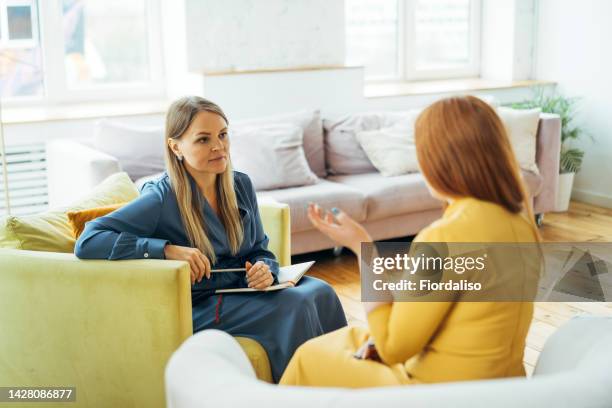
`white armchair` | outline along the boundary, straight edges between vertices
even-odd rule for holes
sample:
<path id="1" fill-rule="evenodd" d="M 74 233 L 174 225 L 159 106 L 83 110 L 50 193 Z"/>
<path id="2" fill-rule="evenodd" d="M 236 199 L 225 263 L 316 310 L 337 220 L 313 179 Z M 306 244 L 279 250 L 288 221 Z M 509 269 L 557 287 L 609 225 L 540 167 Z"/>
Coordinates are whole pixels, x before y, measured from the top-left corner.
<path id="1" fill-rule="evenodd" d="M 557 407 L 612 407 L 612 317 L 579 316 L 573 319 L 558 330 L 547 342 L 541 354 L 533 377 L 422 385 L 361 389 L 321 388 L 276 386 L 257 380 L 247 358 L 236 341 L 226 333 L 214 330 L 203 331 L 186 340 L 170 359 L 165 372 L 167 408 L 224 407 L 248 406 L 253 407 L 341 407 L 352 408 L 384 406 L 389 407 L 431 408 L 442 407 L 507 407 L 536 408 L 552 406 Z"/>

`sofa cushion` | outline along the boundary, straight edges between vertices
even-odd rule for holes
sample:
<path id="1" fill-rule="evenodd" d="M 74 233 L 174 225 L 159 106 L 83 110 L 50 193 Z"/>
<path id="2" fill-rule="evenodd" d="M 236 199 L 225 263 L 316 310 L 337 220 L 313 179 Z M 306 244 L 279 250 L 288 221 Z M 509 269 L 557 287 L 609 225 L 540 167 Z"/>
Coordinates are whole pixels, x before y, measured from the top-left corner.
<path id="1" fill-rule="evenodd" d="M 291 225 L 291 231 L 294 232 L 306 231 L 314 228 L 307 217 L 307 204 L 312 201 L 329 210 L 333 207 L 337 207 L 341 209 L 353 218 L 360 222 L 365 220 L 366 211 L 364 195 L 358 190 L 348 185 L 340 184 L 321 179 L 314 185 L 267 191 L 262 191 L 257 193 L 258 197 L 264 198 L 268 197 L 280 202 L 290 205 Z"/>
<path id="2" fill-rule="evenodd" d="M 75 239 L 66 214 L 69 211 L 83 210 L 89 208 L 100 207 L 118 203 L 130 201 L 138 197 L 139 193 L 127 174 L 122 172 L 110 176 L 94 189 L 85 197 L 73 205 L 66 208 L 52 209 L 40 214 L 24 216 L 9 216 L 0 220 L 0 247 L 39 251 L 62 252 L 71 253 L 74 249 Z"/>
<path id="3" fill-rule="evenodd" d="M 328 180 L 360 190 L 365 196 L 367 210 L 366 221 L 374 221 L 397 215 L 440 208 L 443 204 L 430 194 L 423 177 L 421 173 L 415 173 L 390 177 L 384 177 L 378 172 L 364 174 L 329 176 Z M 523 176 L 529 192 L 531 196 L 537 195 L 542 187 L 542 177 L 532 172 L 523 171 Z"/>
<path id="4" fill-rule="evenodd" d="M 505 107 L 500 107 L 496 110 L 505 127 L 513 149 L 516 158 L 521 168 L 535 173 L 539 173 L 536 161 L 537 134 L 541 108 L 522 110 Z"/>
<path id="5" fill-rule="evenodd" d="M 87 222 L 106 215 L 120 208 L 126 204 L 125 202 L 122 203 L 112 204 L 105 206 L 73 211 L 69 211 L 66 213 L 68 220 L 73 232 L 74 237 L 78 239 L 84 229 Z"/>
<path id="6" fill-rule="evenodd" d="M 346 115 L 335 119 L 324 119 L 323 124 L 325 131 L 325 155 L 329 172 L 334 175 L 370 173 L 376 170 L 357 140 L 356 132 L 376 130 L 393 126 L 409 118 L 411 110 L 406 112 L 369 112 Z"/>
<path id="7" fill-rule="evenodd" d="M 162 127 L 147 127 L 128 125 L 103 119 L 96 123 L 94 133 L 93 144 L 95 148 L 118 159 L 122 170 L 128 173 L 132 180 L 165 170 L 164 154 L 165 150 L 164 132 Z"/>
<path id="8" fill-rule="evenodd" d="M 328 179 L 342 185 L 351 187 L 363 193 L 366 197 L 367 213 L 367 221 L 377 220 L 397 215 L 440 208 L 442 203 L 430 194 L 421 173 L 413 173 L 399 176 L 383 177 L 377 172 L 364 174 L 332 176 Z"/>
<path id="9" fill-rule="evenodd" d="M 142 191 L 143 186 L 148 182 L 151 181 L 155 181 L 162 177 L 166 174 L 166 170 L 161 172 L 157 173 L 144 177 L 137 179 L 134 183 L 138 191 Z"/>
<path id="10" fill-rule="evenodd" d="M 266 117 L 237 121 L 230 123 L 230 128 L 239 128 L 243 126 L 249 126 L 276 123 L 287 123 L 296 125 L 302 128 L 303 132 L 303 143 L 305 155 L 311 169 L 318 177 L 325 177 L 326 173 L 323 140 L 323 128 L 319 110 L 304 110 L 297 112 Z"/>
<path id="11" fill-rule="evenodd" d="M 377 130 L 365 131 L 360 131 L 356 133 L 356 138 L 369 159 L 379 172 L 385 177 L 396 176 L 419 171 L 419 167 L 414 140 L 414 126 L 394 126 Z"/>
<path id="12" fill-rule="evenodd" d="M 302 128 L 292 124 L 280 124 L 268 124 L 239 127 L 230 129 L 230 145 L 232 165 L 235 169 L 249 175 L 256 191 L 310 185 L 317 182 L 317 176 L 312 172 L 306 159 L 303 147 L 303 132 Z"/>

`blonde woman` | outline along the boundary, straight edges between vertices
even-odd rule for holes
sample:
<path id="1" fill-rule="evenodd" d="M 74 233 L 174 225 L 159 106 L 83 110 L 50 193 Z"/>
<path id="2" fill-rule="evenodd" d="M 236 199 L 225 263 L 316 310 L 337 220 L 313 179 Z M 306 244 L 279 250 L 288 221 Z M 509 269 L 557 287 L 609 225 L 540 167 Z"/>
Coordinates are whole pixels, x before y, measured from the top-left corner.
<path id="1" fill-rule="evenodd" d="M 179 99 L 170 106 L 166 119 L 166 154 L 167 172 L 158 180 L 145 184 L 139 198 L 110 214 L 88 223 L 75 248 L 75 254 L 81 259 L 133 259 L 146 258 L 183 260 L 188 262 L 191 268 L 193 319 L 193 332 L 211 328 L 223 330 L 233 335 L 254 338 L 265 348 L 270 359 L 273 377 L 277 381 L 297 347 L 306 340 L 347 325 L 343 309 L 333 289 L 323 281 L 305 276 L 296 287 L 279 291 L 220 295 L 213 295 L 217 288 L 249 287 L 263 289 L 277 282 L 278 264 L 273 254 L 267 250 L 268 239 L 263 230 L 254 189 L 248 175 L 232 170 L 229 152 L 228 120 L 219 106 L 203 98 L 193 96 Z M 211 274 L 211 268 L 231 268 L 245 267 L 248 272 L 224 273 Z"/>
<path id="2" fill-rule="evenodd" d="M 482 379 L 525 375 L 522 361 L 526 335 L 532 318 L 533 306 L 532 302 L 376 302 L 364 304 L 369 328 L 352 327 L 345 328 L 309 341 L 298 349 L 281 380 L 281 384 L 320 386 L 365 387 Z M 416 122 L 415 139 L 418 161 L 424 177 L 432 193 L 447 203 L 443 216 L 418 234 L 414 242 L 538 242 L 539 238 L 518 166 L 502 123 L 493 109 L 476 97 L 457 97 L 442 100 L 433 104 L 422 113 Z M 372 242 L 371 238 L 364 228 L 341 211 L 334 211 L 337 217 L 323 215 L 317 206 L 310 206 L 309 216 L 315 227 L 335 241 L 359 254 L 361 242 Z M 529 260 L 517 259 L 512 266 L 521 272 L 531 267 Z M 532 290 L 537 286 L 534 279 Z"/>

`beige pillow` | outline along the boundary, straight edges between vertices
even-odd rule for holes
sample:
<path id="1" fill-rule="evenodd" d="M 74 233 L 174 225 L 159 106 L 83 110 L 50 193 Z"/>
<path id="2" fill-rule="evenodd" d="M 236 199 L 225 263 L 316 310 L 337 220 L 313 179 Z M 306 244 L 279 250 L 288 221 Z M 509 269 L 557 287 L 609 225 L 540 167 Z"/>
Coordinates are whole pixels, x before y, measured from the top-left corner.
<path id="1" fill-rule="evenodd" d="M 60 252 L 71 253 L 74 249 L 75 239 L 66 212 L 84 210 L 89 208 L 100 207 L 130 201 L 138 197 L 139 193 L 135 186 L 126 173 L 122 172 L 111 175 L 95 188 L 85 197 L 75 204 L 68 207 L 53 209 L 36 215 L 4 217 L 0 222 L 0 247 L 39 251 Z"/>
<path id="2" fill-rule="evenodd" d="M 375 130 L 363 131 L 357 132 L 355 136 L 361 147 L 365 152 L 368 158 L 380 173 L 384 176 L 395 176 L 419 171 L 419 169 L 414 140 L 414 125 L 420 112 L 419 110 L 413 110 L 405 113 L 402 118 L 392 126 Z"/>
<path id="3" fill-rule="evenodd" d="M 118 159 L 122 171 L 128 173 L 133 180 L 165 170 L 164 156 L 165 152 L 165 141 L 164 130 L 162 126 L 135 126 L 109 120 L 103 119 L 96 122 L 94 132 L 93 143 L 95 148 Z"/>
<path id="4" fill-rule="evenodd" d="M 357 139 L 357 132 L 372 131 L 393 127 L 410 119 L 418 110 L 413 111 L 393 112 L 364 112 L 351 114 L 336 118 L 329 118 L 324 120 L 325 134 L 325 155 L 328 168 L 330 173 L 335 175 L 344 174 L 357 174 L 373 172 L 377 169 L 365 152 Z"/>
<path id="5" fill-rule="evenodd" d="M 539 174 L 539 171 L 536 162 L 537 132 L 541 109 L 531 109 L 521 110 L 504 107 L 498 107 L 497 111 L 507 131 L 514 153 L 521 168 Z"/>
<path id="6" fill-rule="evenodd" d="M 287 124 L 268 124 L 264 125 L 254 125 L 250 127 L 230 128 L 230 151 L 233 168 L 248 175 L 257 191 L 292 187 L 315 184 L 318 180 L 317 176 L 313 173 L 308 164 L 302 144 L 303 130 L 298 126 Z"/>
<path id="7" fill-rule="evenodd" d="M 307 162 L 312 171 L 319 177 L 324 177 L 327 175 L 325 165 L 323 131 L 322 121 L 319 110 L 304 110 L 300 111 L 272 116 L 236 121 L 230 123 L 230 127 L 236 129 L 240 128 L 283 123 L 298 126 L 303 130 L 303 147 Z"/>

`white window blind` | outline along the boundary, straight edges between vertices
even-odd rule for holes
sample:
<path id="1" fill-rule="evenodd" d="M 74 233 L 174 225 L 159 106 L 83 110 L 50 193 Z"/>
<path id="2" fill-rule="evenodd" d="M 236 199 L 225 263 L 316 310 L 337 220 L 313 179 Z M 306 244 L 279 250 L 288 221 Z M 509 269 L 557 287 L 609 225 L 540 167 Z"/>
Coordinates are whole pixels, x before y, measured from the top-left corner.
<path id="1" fill-rule="evenodd" d="M 11 215 L 22 215 L 36 213 L 46 210 L 48 206 L 48 195 L 46 169 L 45 145 L 41 143 L 6 147 L 6 154 L 10 211 Z M 0 215 L 8 215 L 8 206 L 6 201 L 5 186 L 3 181 L 4 169 L 0 165 L 0 211 Z"/>

